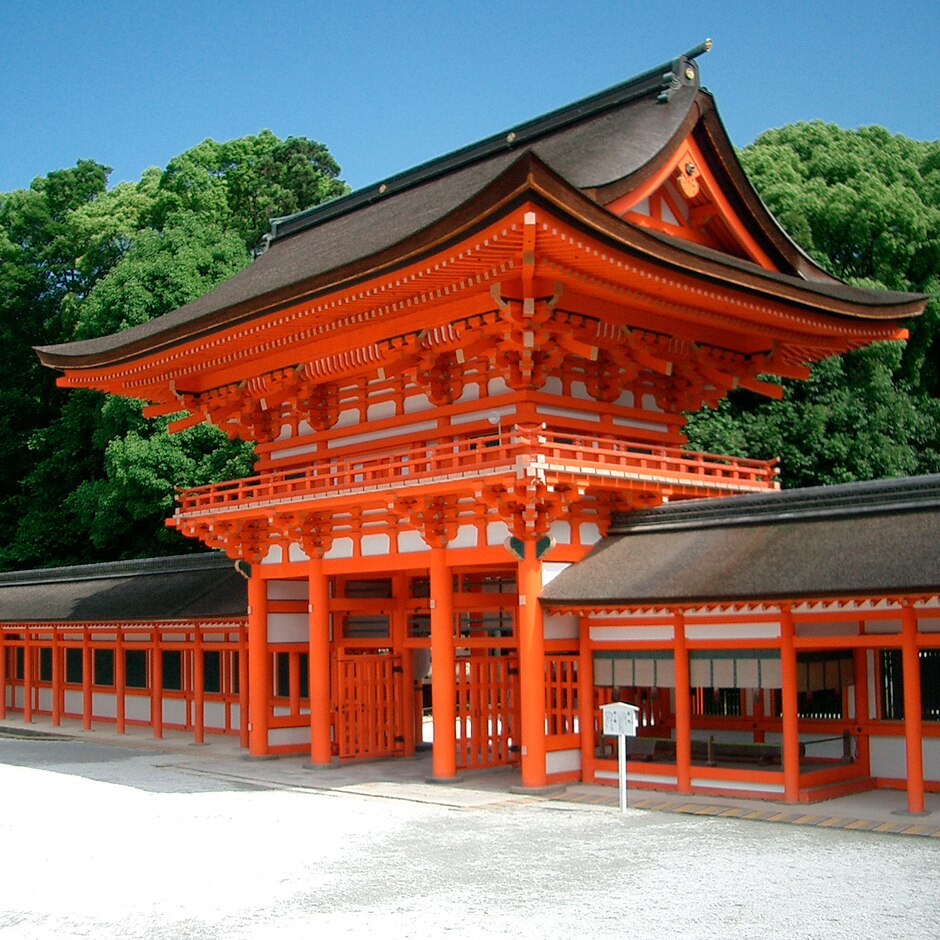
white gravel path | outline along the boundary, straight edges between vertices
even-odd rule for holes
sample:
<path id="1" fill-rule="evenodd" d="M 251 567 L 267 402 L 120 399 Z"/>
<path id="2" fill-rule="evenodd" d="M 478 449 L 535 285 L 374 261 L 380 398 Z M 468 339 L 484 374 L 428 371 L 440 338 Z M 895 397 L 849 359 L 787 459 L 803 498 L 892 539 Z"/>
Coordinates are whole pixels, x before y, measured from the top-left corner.
<path id="1" fill-rule="evenodd" d="M 707 819 L 537 801 L 493 791 L 451 790 L 386 782 L 331 791 L 257 788 L 185 769 L 185 756 L 67 743 L 0 742 L 0 854 L 0 938 L 169 938 L 490 937 L 927 937 L 940 935 L 940 842 L 754 824 L 728 819 Z"/>

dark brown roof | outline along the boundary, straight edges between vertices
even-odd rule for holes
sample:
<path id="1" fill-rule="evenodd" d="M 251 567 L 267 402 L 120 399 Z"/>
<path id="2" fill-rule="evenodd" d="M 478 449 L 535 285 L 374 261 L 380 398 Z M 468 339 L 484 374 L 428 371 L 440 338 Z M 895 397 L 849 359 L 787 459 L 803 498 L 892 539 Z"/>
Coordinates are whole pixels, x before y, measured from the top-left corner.
<path id="1" fill-rule="evenodd" d="M 698 64 L 685 55 L 610 89 L 334 201 L 273 223 L 270 248 L 249 266 L 202 297 L 162 317 L 106 337 L 36 349 L 46 366 L 84 368 L 133 358 L 251 314 L 296 300 L 339 284 L 354 269 L 371 270 L 391 259 L 393 249 L 411 242 L 436 223 L 453 215 L 529 154 L 546 166 L 567 186 L 587 194 L 623 185 L 629 190 L 643 181 L 687 134 L 700 125 L 703 146 L 717 154 L 733 198 L 756 237 L 785 273 L 775 278 L 759 267 L 744 265 L 749 274 L 865 308 L 880 307 L 884 318 L 909 315 L 919 297 L 848 287 L 830 277 L 801 253 L 762 205 L 741 170 L 708 93 L 700 90 Z M 689 243 L 659 238 L 669 254 L 710 258 Z M 737 259 L 715 252 L 713 257 L 732 270 L 738 267 Z M 640 230 L 616 219 L 624 232 Z"/>
<path id="2" fill-rule="evenodd" d="M 889 595 L 940 591 L 940 475 L 917 477 L 675 503 L 622 516 L 610 532 L 583 561 L 565 570 L 547 586 L 541 599 L 546 606 L 646 606 L 733 601 Z"/>
<path id="3" fill-rule="evenodd" d="M 0 577 L 0 622 L 51 622 L 157 620 L 245 617 L 247 609 L 247 582 L 235 569 L 232 561 L 218 552 L 172 557 L 3 573 Z"/>

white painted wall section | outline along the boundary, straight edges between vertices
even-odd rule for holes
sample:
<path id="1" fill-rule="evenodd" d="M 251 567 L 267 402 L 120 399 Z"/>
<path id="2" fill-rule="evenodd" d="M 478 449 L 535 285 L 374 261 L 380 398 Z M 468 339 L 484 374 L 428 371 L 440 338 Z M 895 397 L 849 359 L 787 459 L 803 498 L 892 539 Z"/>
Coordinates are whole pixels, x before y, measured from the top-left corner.
<path id="1" fill-rule="evenodd" d="M 581 767 L 581 755 L 579 749 L 569 749 L 558 751 L 551 751 L 546 754 L 545 767 L 547 775 L 553 774 L 580 771 Z"/>

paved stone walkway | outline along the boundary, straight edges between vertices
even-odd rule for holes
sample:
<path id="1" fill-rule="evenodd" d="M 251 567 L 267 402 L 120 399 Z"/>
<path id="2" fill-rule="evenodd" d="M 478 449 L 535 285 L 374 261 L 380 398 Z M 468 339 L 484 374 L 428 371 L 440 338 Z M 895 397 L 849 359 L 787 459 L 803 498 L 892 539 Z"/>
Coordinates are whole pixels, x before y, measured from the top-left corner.
<path id="1" fill-rule="evenodd" d="M 660 812 L 703 816 L 726 817 L 765 822 L 783 823 L 791 825 L 926 837 L 940 839 L 940 824 L 933 822 L 926 824 L 912 822 L 910 817 L 896 821 L 860 818 L 850 815 L 841 815 L 830 812 L 832 801 L 814 805 L 809 803 L 806 811 L 780 810 L 774 804 L 765 809 L 756 809 L 732 805 L 684 799 L 665 799 L 660 794 L 646 798 L 634 798 L 629 801 L 629 808 Z M 563 801 L 613 807 L 619 807 L 619 798 L 606 793 L 569 793 L 557 798 Z"/>

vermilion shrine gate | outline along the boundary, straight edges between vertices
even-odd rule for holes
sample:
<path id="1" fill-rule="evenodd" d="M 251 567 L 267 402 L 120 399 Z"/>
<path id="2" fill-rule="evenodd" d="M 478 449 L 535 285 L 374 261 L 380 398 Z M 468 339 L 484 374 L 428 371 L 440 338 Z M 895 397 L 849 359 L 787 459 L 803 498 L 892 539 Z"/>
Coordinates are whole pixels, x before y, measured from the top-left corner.
<path id="1" fill-rule="evenodd" d="M 708 92 L 699 87 L 698 50 L 621 85 L 335 201 L 273 223 L 267 249 L 250 266 L 203 297 L 159 319 L 115 335 L 38 350 L 43 363 L 62 371 L 61 385 L 144 399 L 148 416 L 178 414 L 173 430 L 206 421 L 257 444 L 256 476 L 182 492 L 171 526 L 251 566 L 248 621 L 249 749 L 255 755 L 309 750 L 311 762 L 412 754 L 421 737 L 420 681 L 431 669 L 434 777 L 449 780 L 460 770 L 519 762 L 525 788 L 595 775 L 594 757 L 598 667 L 585 655 L 579 616 L 545 617 L 539 601 L 545 583 L 586 556 L 618 514 L 671 501 L 771 491 L 779 487 L 775 464 L 684 450 L 683 413 L 714 404 L 735 386 L 777 398 L 775 377 L 806 378 L 809 364 L 831 354 L 906 335 L 899 321 L 922 311 L 923 297 L 851 287 L 820 270 L 783 232 L 746 181 Z M 689 679 L 680 667 L 684 634 L 676 627 L 674 673 L 659 700 L 665 716 Z M 286 691 L 277 675 L 281 655 L 288 657 Z"/>

